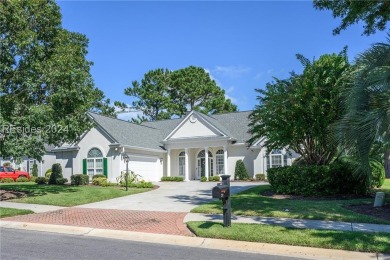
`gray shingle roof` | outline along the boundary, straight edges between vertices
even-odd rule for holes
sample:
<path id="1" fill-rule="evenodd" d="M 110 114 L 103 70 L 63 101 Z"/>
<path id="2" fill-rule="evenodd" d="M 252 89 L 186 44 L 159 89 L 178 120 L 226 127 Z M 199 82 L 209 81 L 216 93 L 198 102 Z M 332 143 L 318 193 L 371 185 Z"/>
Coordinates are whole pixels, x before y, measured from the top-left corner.
<path id="1" fill-rule="evenodd" d="M 183 118 L 150 122 L 145 122 L 140 125 L 121 120 L 92 113 L 88 113 L 100 127 L 101 127 L 117 142 L 123 145 L 153 149 L 164 150 L 163 145 L 161 142 L 182 122 Z M 206 120 L 227 135 L 237 140 L 237 142 L 244 142 L 250 138 L 250 134 L 248 132 L 249 114 L 253 111 L 246 111 L 244 112 L 239 112 L 211 115 L 209 116 L 201 114 Z"/>

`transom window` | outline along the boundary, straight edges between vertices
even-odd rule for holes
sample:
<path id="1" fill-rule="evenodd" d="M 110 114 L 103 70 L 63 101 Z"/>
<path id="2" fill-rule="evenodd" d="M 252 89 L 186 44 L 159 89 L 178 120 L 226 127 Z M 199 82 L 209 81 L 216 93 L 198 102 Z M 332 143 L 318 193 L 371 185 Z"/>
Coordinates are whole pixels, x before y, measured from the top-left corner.
<path id="1" fill-rule="evenodd" d="M 180 176 L 184 176 L 185 172 L 185 153 L 183 150 L 179 155 L 179 174 Z"/>
<path id="2" fill-rule="evenodd" d="M 97 148 L 93 148 L 88 152 L 87 165 L 87 174 L 90 175 L 90 180 L 92 180 L 92 176 L 98 174 L 103 174 L 103 153 Z"/>
<path id="3" fill-rule="evenodd" d="M 224 174 L 224 151 L 222 150 L 218 150 L 216 153 L 216 174 Z"/>

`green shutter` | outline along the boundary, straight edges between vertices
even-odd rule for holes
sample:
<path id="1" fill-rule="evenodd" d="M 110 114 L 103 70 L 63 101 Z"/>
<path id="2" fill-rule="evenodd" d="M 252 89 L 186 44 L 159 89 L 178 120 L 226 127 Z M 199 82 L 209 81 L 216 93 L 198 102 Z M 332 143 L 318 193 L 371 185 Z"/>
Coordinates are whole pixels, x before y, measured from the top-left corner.
<path id="1" fill-rule="evenodd" d="M 107 179 L 107 158 L 103 158 L 103 173 L 106 177 Z"/>
<path id="2" fill-rule="evenodd" d="M 83 159 L 83 174 L 87 174 L 87 160 L 85 159 Z"/>

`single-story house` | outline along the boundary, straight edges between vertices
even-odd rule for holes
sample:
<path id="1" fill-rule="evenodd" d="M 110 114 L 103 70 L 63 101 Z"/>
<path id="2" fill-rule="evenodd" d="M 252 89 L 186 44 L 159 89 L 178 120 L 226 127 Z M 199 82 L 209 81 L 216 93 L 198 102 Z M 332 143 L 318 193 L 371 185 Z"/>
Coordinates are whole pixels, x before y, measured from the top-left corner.
<path id="1" fill-rule="evenodd" d="M 54 162 L 62 164 L 64 178 L 70 179 L 71 174 L 87 174 L 91 176 L 97 174 L 105 174 L 110 182 L 115 182 L 117 177 L 126 169 L 125 154 L 129 157 L 128 168 L 148 181 L 160 181 L 162 176 L 181 176 L 186 180 L 198 180 L 203 176 L 210 176 L 228 174 L 234 178 L 235 165 L 238 160 L 243 160 L 250 177 L 254 177 L 257 173 L 266 173 L 268 168 L 290 165 L 298 155 L 289 153 L 284 150 L 275 150 L 267 156 L 263 138 L 250 147 L 246 142 L 250 137 L 248 131 L 249 115 L 251 111 L 207 115 L 192 110 L 185 117 L 137 124 L 89 112 L 88 116 L 94 121 L 95 127 L 83 134 L 78 142 L 73 144 L 65 144 L 50 150 L 52 160 L 46 159 L 44 163 L 51 161 L 49 166 Z"/>

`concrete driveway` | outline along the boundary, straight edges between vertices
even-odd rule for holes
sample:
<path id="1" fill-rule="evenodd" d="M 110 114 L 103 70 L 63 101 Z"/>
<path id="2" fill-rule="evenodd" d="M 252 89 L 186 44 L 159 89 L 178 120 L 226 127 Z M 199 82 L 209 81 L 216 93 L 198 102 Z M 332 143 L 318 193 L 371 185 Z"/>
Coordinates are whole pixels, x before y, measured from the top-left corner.
<path id="1" fill-rule="evenodd" d="M 176 212 L 188 212 L 199 205 L 203 204 L 212 200 L 211 195 L 211 191 L 212 187 L 216 186 L 216 182 L 208 182 L 191 181 L 187 182 L 159 182 L 155 184 L 161 187 L 159 188 L 148 192 L 122 197 L 78 206 L 76 207 L 83 208 L 113 209 L 128 210 L 153 211 Z M 236 193 L 264 183 L 240 182 L 231 182 L 231 192 Z"/>

